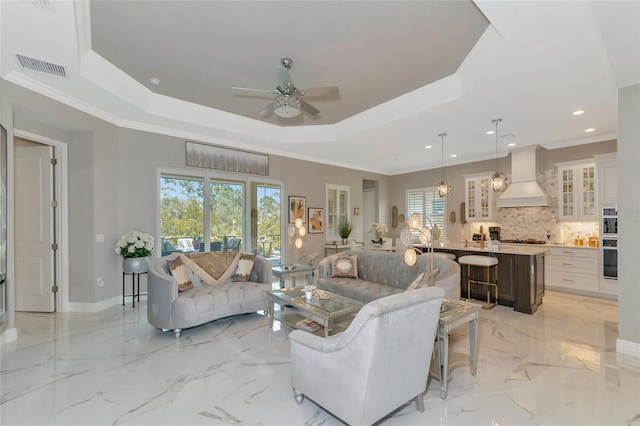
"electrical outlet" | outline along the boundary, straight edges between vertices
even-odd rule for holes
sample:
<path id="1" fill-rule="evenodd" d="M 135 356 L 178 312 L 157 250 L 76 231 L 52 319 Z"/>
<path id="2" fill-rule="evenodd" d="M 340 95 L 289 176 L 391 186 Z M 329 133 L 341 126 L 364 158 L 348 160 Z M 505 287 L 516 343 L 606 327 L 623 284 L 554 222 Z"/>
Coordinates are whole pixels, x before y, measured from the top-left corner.
<path id="1" fill-rule="evenodd" d="M 102 277 L 98 277 L 97 280 L 97 286 L 100 287 L 104 287 L 105 284 L 103 279 Z"/>

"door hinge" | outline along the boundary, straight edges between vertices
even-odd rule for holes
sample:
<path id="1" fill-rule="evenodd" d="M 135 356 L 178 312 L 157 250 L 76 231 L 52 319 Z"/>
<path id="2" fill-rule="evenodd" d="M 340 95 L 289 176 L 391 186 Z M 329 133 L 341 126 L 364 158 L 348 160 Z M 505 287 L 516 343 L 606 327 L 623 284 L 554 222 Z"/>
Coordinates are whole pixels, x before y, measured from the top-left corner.
<path id="1" fill-rule="evenodd" d="M 58 244 L 56 243 L 52 243 L 51 248 L 53 250 L 57 250 L 58 248 Z"/>
<path id="2" fill-rule="evenodd" d="M 51 158 L 50 161 L 51 165 L 55 166 L 55 164 L 56 166 L 58 162 L 56 158 Z"/>
<path id="3" fill-rule="evenodd" d="M 54 201 L 51 201 L 51 207 L 53 208 L 57 208 L 58 206 L 58 202 L 56 200 L 52 200 Z"/>
<path id="4" fill-rule="evenodd" d="M 57 293 L 58 291 L 58 287 L 59 286 L 55 285 L 53 286 L 52 287 L 52 293 Z"/>

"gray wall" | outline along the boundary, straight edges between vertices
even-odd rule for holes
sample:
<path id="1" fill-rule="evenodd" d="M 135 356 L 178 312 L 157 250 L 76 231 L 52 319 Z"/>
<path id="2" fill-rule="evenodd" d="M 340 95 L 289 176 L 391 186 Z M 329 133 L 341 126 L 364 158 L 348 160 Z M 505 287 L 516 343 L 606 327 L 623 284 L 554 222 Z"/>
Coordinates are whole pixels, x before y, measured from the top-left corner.
<path id="1" fill-rule="evenodd" d="M 640 318 L 638 314 L 638 308 L 640 304 L 640 287 L 637 275 L 637 242 L 640 235 L 640 190 L 638 184 L 640 180 L 640 84 L 618 90 L 618 152 L 617 156 L 618 172 L 618 200 L 619 222 L 619 277 L 618 281 L 619 293 L 618 301 L 619 339 L 634 344 L 636 357 L 640 352 Z"/>

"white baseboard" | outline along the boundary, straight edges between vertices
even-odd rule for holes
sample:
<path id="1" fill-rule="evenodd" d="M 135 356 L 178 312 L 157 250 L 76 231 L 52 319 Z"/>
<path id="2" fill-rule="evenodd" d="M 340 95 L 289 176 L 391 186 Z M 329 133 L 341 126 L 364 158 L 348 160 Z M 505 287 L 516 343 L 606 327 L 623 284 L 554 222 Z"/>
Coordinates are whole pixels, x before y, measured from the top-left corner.
<path id="1" fill-rule="evenodd" d="M 81 303 L 69 302 L 69 312 L 98 312 L 118 305 L 122 305 L 122 296 L 120 295 L 99 302 L 93 303 Z M 132 304 L 132 296 L 128 295 L 129 296 L 125 296 L 125 304 Z M 146 301 L 146 294 L 140 294 L 140 301 Z"/>
<path id="2" fill-rule="evenodd" d="M 0 343 L 3 345 L 13 341 L 17 340 L 17 328 L 13 327 L 15 328 L 9 328 L 7 329 L 1 334 L 0 339 Z"/>
<path id="3" fill-rule="evenodd" d="M 627 355 L 635 357 L 640 359 L 640 343 L 633 342 L 620 339 L 617 339 L 616 346 L 616 352 Z"/>

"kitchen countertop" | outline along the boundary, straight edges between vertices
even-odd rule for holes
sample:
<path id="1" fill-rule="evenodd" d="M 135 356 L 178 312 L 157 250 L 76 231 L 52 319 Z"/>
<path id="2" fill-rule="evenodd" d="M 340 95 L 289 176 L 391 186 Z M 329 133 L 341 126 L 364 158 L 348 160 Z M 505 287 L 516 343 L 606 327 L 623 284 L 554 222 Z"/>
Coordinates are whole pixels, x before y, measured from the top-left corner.
<path id="1" fill-rule="evenodd" d="M 435 249 L 454 250 L 460 250 L 472 252 L 499 253 L 521 255 L 535 255 L 547 253 L 548 249 L 547 245 L 510 244 L 501 244 L 497 247 L 490 247 L 486 243 L 484 248 L 480 248 L 479 243 L 472 243 L 470 242 L 466 248 L 464 243 L 455 243 L 443 244 Z M 416 244 L 413 246 L 420 248 L 426 248 L 426 246 L 421 244 Z"/>

